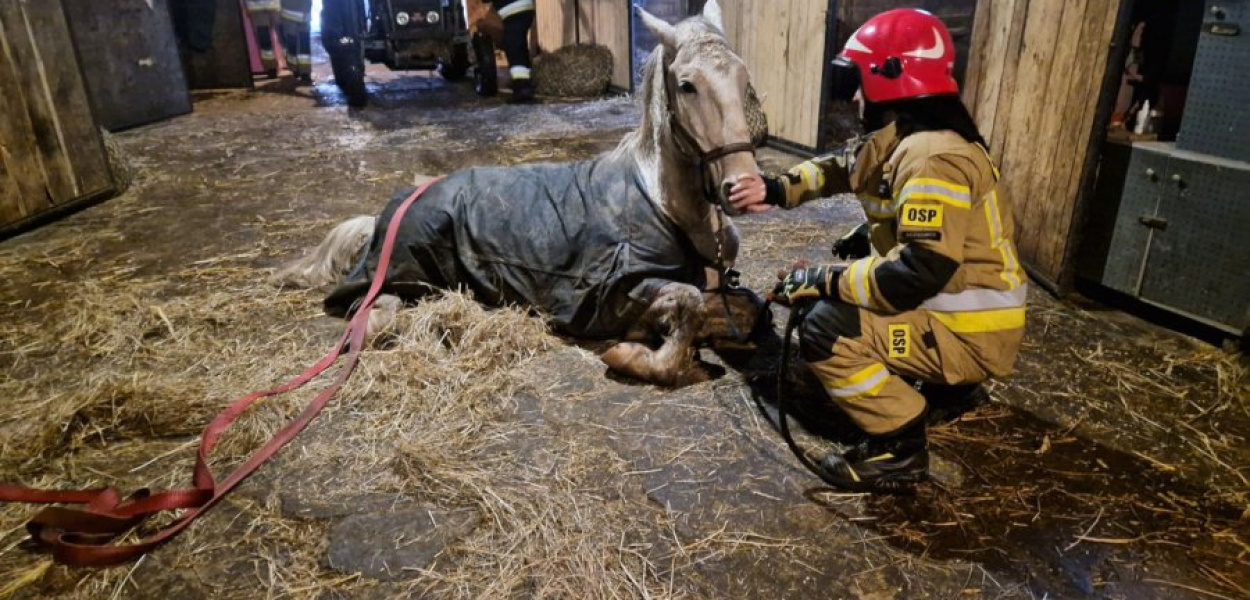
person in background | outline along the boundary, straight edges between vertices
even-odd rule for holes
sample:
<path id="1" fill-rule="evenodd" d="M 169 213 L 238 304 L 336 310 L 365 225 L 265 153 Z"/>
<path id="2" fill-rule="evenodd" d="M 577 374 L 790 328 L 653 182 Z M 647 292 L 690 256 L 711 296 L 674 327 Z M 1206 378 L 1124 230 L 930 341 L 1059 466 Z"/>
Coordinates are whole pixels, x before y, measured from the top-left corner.
<path id="1" fill-rule="evenodd" d="M 847 490 L 881 492 L 900 491 L 928 478 L 926 425 L 933 412 L 959 413 L 988 399 L 981 382 L 1012 372 L 1024 333 L 1027 280 L 1015 251 L 1013 208 L 998 184 L 999 173 L 971 116 L 960 100 L 952 72 L 956 58 L 950 34 L 939 18 L 918 9 L 896 9 L 871 17 L 850 37 L 839 57 L 834 95 L 857 103 L 868 138 L 856 140 L 837 153 L 802 163 L 781 176 L 747 176 L 731 190 L 731 201 L 741 211 L 758 212 L 772 206 L 794 207 L 806 200 L 854 191 L 860 199 L 868 221 L 834 244 L 835 255 L 853 262 L 818 266 L 799 265 L 782 273 L 773 297 L 782 304 L 811 306 L 801 326 L 800 354 L 830 397 L 868 436 L 858 446 L 826 456 L 819 465 L 827 482 Z"/>
<path id="2" fill-rule="evenodd" d="M 503 20 L 504 30 L 502 46 L 509 64 L 512 92 L 511 103 L 532 103 L 535 99 L 535 91 L 531 76 L 531 58 L 529 50 L 529 32 L 535 21 L 535 9 L 534 0 L 489 0 Z"/>
<path id="3" fill-rule="evenodd" d="M 270 78 L 278 76 L 278 63 L 271 31 L 277 32 L 288 67 L 300 82 L 306 84 L 311 83 L 312 56 L 311 51 L 311 0 L 246 0 L 249 16 L 253 24 L 262 62 Z"/>

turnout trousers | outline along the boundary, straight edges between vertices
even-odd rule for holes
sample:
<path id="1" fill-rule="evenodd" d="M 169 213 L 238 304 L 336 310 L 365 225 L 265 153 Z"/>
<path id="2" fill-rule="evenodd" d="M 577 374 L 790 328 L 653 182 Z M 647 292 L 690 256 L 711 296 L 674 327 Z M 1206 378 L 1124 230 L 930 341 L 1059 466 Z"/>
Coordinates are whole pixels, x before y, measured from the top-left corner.
<path id="1" fill-rule="evenodd" d="M 895 314 L 881 314 L 835 299 L 817 301 L 800 326 L 800 355 L 819 380 L 827 395 L 865 432 L 872 435 L 888 434 L 905 426 L 925 413 L 925 399 L 915 387 L 903 378 L 945 385 L 962 385 L 982 382 L 993 375 L 980 360 L 975 346 L 954 333 L 927 310 L 921 309 Z"/>
<path id="2" fill-rule="evenodd" d="M 248 13 L 252 20 L 264 68 L 273 76 L 277 75 L 278 62 L 270 30 L 276 31 L 288 66 L 295 76 L 306 79 L 311 76 L 312 57 L 311 40 L 311 20 L 312 0 L 247 0 Z"/>

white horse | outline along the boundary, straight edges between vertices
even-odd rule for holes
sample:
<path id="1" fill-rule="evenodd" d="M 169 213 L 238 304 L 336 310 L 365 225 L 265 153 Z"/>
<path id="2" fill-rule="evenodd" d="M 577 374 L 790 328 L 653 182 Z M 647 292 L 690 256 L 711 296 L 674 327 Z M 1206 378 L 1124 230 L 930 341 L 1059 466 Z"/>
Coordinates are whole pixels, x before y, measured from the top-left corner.
<path id="1" fill-rule="evenodd" d="M 399 305 L 438 288 L 469 288 L 484 304 L 524 304 L 547 316 L 557 331 L 574 337 L 635 340 L 660 339 L 658 349 L 636 341 L 617 342 L 601 358 L 610 368 L 622 374 L 660 385 L 685 385 L 708 377 L 694 358 L 694 346 L 707 318 L 704 296 L 705 274 L 733 267 L 739 247 L 738 233 L 728 216 L 727 190 L 740 175 L 757 172 L 746 114 L 748 70 L 726 41 L 720 6 L 711 0 L 700 15 L 672 26 L 638 8 L 646 25 L 662 41 L 646 62 L 641 96 L 645 107 L 639 127 L 610 152 L 594 160 L 576 163 L 469 169 L 452 174 L 430 187 L 402 217 L 398 239 L 370 325 L 380 326 L 391 321 Z M 347 314 L 372 280 L 383 236 L 404 194 L 399 195 L 378 217 L 355 217 L 336 227 L 314 253 L 279 270 L 275 277 L 279 283 L 317 287 L 339 280 L 359 255 L 354 268 L 326 300 L 328 313 Z"/>

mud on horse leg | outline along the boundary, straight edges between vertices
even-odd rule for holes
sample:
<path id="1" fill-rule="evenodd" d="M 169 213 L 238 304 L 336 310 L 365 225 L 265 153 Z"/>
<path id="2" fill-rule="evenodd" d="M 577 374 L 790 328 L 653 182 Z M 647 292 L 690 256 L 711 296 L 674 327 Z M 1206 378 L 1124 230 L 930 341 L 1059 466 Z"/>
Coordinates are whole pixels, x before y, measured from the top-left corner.
<path id="1" fill-rule="evenodd" d="M 630 342 L 617 343 L 600 358 L 614 371 L 646 382 L 668 386 L 680 386 L 707 381 L 711 377 L 694 359 L 694 341 L 703 327 L 705 312 L 702 292 L 694 286 L 680 283 L 671 283 L 663 286 L 655 300 L 643 315 L 638 327 L 648 333 L 661 335 L 665 339 L 659 349 L 653 350 L 645 344 Z"/>

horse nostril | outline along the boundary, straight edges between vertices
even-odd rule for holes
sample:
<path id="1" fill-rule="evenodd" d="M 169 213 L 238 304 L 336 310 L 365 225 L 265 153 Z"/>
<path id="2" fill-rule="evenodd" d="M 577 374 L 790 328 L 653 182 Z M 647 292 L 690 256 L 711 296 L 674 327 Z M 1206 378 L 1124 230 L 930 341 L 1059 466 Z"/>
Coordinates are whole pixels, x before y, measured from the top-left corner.
<path id="1" fill-rule="evenodd" d="M 733 185 L 729 182 L 723 182 L 721 188 L 721 194 L 723 198 L 727 198 L 730 196 Z"/>

